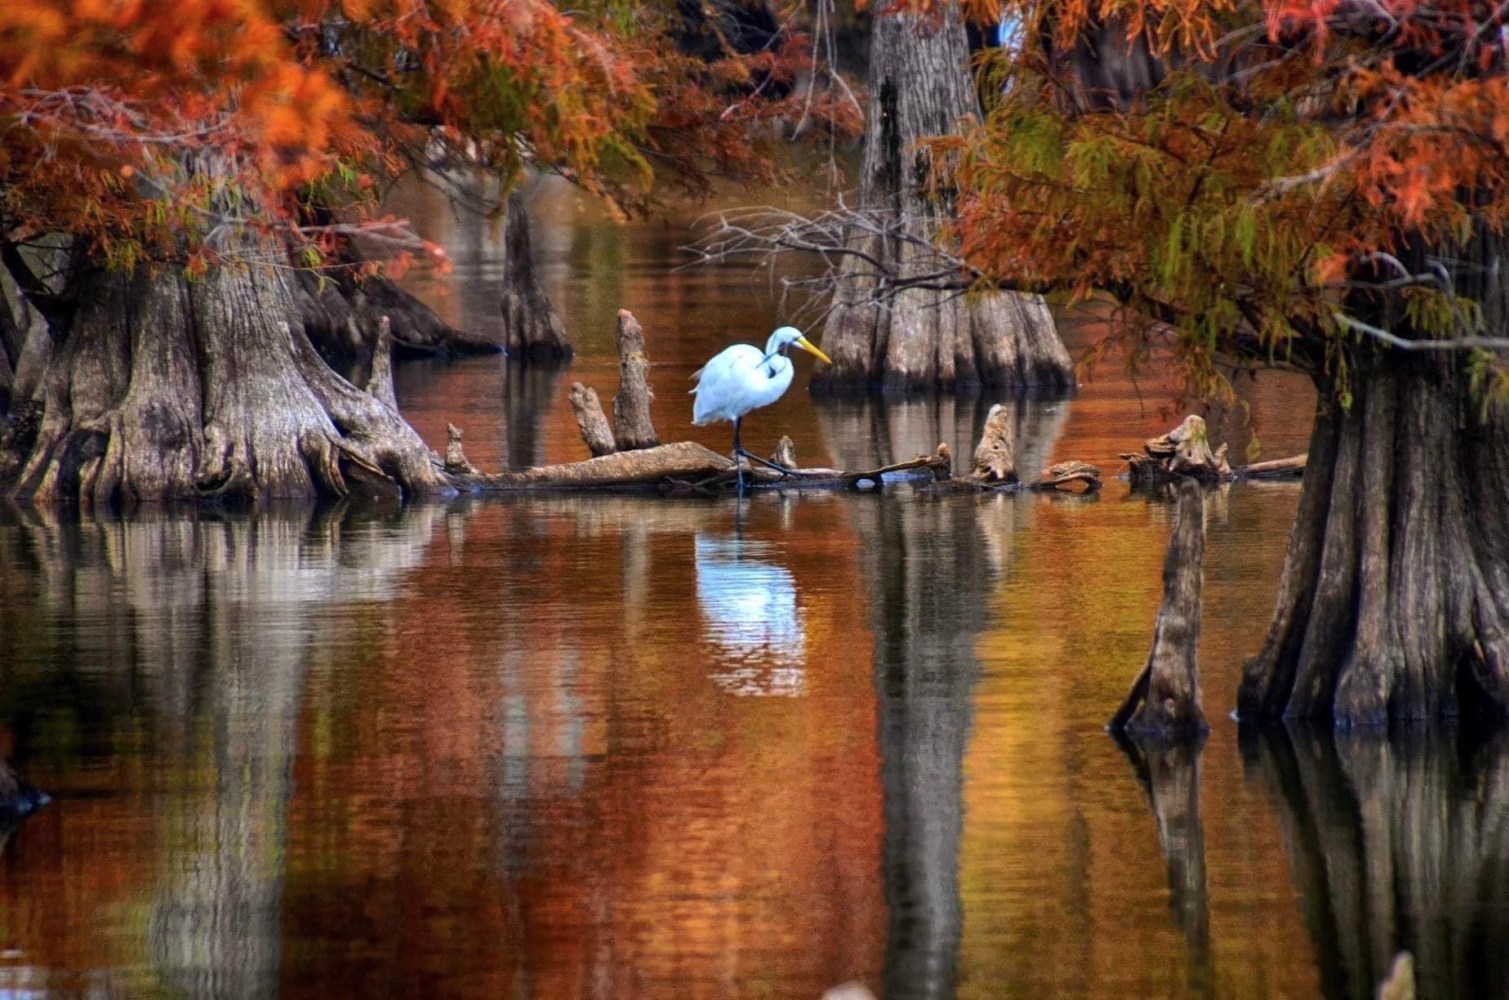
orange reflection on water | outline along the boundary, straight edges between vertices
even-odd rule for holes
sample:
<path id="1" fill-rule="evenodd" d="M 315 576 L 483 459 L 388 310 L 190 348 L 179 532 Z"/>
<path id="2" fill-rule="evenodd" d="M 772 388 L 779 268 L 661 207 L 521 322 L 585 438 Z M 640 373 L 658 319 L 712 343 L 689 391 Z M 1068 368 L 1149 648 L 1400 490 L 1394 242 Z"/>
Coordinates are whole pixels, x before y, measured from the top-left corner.
<path id="1" fill-rule="evenodd" d="M 880 792 L 864 600 L 851 586 L 854 551 L 832 541 L 845 516 L 841 504 L 805 503 L 793 516 L 769 504 L 748 504 L 740 531 L 762 537 L 778 529 L 765 557 L 791 576 L 806 650 L 803 698 L 738 698 L 717 682 L 716 647 L 699 618 L 692 561 L 697 535 L 732 528 L 727 506 L 660 512 L 653 501 L 606 499 L 598 502 L 489 504 L 469 509 L 412 577 L 357 665 L 330 664 L 311 673 L 311 703 L 326 706 L 306 719 L 291 811 L 286 930 L 322 945 L 285 964 L 284 985 L 298 992 L 358 983 L 495 995 L 525 983 L 540 996 L 727 995 L 736 988 L 814 994 L 835 983 L 879 974 L 886 912 L 873 859 L 880 832 Z M 497 594 L 497 604 L 479 613 L 476 594 Z"/>

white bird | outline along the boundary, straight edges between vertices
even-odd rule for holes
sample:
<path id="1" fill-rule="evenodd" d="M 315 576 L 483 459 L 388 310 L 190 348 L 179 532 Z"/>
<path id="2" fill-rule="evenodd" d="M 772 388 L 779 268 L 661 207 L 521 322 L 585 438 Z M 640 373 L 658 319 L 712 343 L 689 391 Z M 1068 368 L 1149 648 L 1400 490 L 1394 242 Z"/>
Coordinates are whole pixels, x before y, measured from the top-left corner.
<path id="1" fill-rule="evenodd" d="M 693 414 L 694 425 L 701 426 L 724 419 L 733 422 L 733 442 L 739 489 L 743 488 L 741 456 L 784 472 L 791 471 L 746 452 L 740 444 L 740 421 L 751 410 L 768 405 L 780 398 L 791 384 L 795 367 L 784 352 L 793 345 L 831 364 L 831 360 L 796 328 L 786 326 L 776 329 L 768 340 L 764 352 L 750 344 L 734 344 L 714 356 L 692 377 L 699 382 L 691 392 L 696 396 Z"/>

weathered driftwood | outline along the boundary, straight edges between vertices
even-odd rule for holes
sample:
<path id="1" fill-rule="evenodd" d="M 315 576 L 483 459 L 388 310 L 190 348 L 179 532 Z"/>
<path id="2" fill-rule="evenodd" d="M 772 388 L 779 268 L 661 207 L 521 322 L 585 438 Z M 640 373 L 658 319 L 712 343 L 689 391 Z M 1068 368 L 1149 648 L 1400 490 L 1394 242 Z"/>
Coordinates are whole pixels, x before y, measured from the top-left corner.
<path id="1" fill-rule="evenodd" d="M 1131 483 L 1135 487 L 1152 483 L 1168 482 L 1177 477 L 1190 476 L 1213 482 L 1231 476 L 1231 469 L 1225 458 L 1226 445 L 1212 452 L 1204 419 L 1196 415 L 1188 415 L 1178 427 L 1165 434 L 1144 443 L 1145 454 L 1125 453 L 1119 456 L 1128 463 Z"/>
<path id="2" fill-rule="evenodd" d="M 980 441 L 974 453 L 972 476 L 982 482 L 999 483 L 1012 483 L 1017 481 L 1014 454 L 1013 408 L 998 403 L 993 405 L 988 413 Z"/>
<path id="3" fill-rule="evenodd" d="M 482 475 L 481 470 L 474 466 L 465 456 L 461 442 L 463 434 L 460 428 L 453 424 L 447 423 L 447 430 L 448 440 L 445 461 L 445 470 L 454 475 Z"/>
<path id="4" fill-rule="evenodd" d="M 1029 485 L 1033 490 L 1063 489 L 1078 486 L 1085 492 L 1092 492 L 1100 489 L 1102 485 L 1101 474 L 1099 467 L 1077 460 L 1072 460 L 1056 464 L 1042 471 L 1039 481 Z"/>
<path id="5" fill-rule="evenodd" d="M 770 457 L 772 463 L 790 468 L 796 468 L 797 462 L 794 443 L 789 436 L 782 435 Z"/>
<path id="6" fill-rule="evenodd" d="M 1124 453 L 1118 456 L 1128 463 L 1129 479 L 1133 488 L 1171 483 L 1181 477 L 1190 476 L 1209 482 L 1249 479 L 1275 479 L 1296 477 L 1303 474 L 1307 459 L 1306 454 L 1234 468 L 1227 461 L 1227 444 L 1211 449 L 1205 420 L 1197 415 L 1189 415 L 1177 427 L 1165 434 L 1145 442 L 1144 453 Z"/>
<path id="7" fill-rule="evenodd" d="M 1232 476 L 1237 479 L 1273 479 L 1296 478 L 1303 475 L 1308 459 L 1307 453 L 1301 455 L 1255 463 L 1232 469 Z"/>
<path id="8" fill-rule="evenodd" d="M 570 387 L 569 398 L 581 436 L 594 457 L 614 453 L 617 448 L 612 429 L 603 411 L 596 390 L 574 381 Z"/>
<path id="9" fill-rule="evenodd" d="M 660 443 L 651 419 L 650 406 L 653 396 L 647 377 L 649 364 L 645 351 L 643 330 L 631 312 L 622 308 L 618 314 L 618 341 L 620 388 L 614 399 L 614 438 L 619 449 L 625 451 L 655 447 Z"/>
<path id="10" fill-rule="evenodd" d="M 456 486 L 479 491 L 550 489 L 654 488 L 670 481 L 699 481 L 725 474 L 732 475 L 733 465 L 730 459 L 694 442 L 684 441 L 631 451 L 617 452 L 577 462 L 541 466 L 513 472 L 457 477 Z"/>
<path id="11" fill-rule="evenodd" d="M 573 354 L 563 323 L 545 293 L 534 271 L 529 220 L 522 195 L 516 191 L 507 198 L 503 253 L 503 290 L 500 304 L 504 331 L 504 346 L 510 356 L 533 360 L 558 362 L 569 359 Z"/>
<path id="12" fill-rule="evenodd" d="M 1194 476 L 1187 476 L 1178 483 L 1175 518 L 1163 571 L 1163 598 L 1156 620 L 1152 650 L 1121 706 L 1109 722 L 1111 730 L 1167 738 L 1185 738 L 1208 730 L 1201 706 L 1197 665 L 1202 567 L 1204 548 L 1204 492 Z"/>

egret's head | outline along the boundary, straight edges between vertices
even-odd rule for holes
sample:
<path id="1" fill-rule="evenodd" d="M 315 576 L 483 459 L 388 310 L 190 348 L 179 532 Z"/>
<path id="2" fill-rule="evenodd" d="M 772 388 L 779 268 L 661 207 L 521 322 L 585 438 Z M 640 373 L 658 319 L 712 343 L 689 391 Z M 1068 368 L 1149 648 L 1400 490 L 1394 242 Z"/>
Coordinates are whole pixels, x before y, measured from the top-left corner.
<path id="1" fill-rule="evenodd" d="M 772 355 L 778 352 L 784 353 L 788 348 L 794 346 L 814 355 L 821 360 L 830 364 L 832 360 L 817 347 L 805 338 L 801 331 L 794 327 L 784 326 L 775 331 L 771 336 L 767 344 L 767 355 Z"/>

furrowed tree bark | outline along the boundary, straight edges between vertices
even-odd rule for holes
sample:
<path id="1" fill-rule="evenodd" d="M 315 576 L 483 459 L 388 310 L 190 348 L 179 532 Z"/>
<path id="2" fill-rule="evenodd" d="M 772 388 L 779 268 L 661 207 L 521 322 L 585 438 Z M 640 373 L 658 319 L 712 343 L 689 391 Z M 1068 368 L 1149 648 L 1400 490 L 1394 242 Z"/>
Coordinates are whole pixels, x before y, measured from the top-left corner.
<path id="1" fill-rule="evenodd" d="M 1200 703 L 1197 661 L 1204 538 L 1204 494 L 1199 482 L 1187 477 L 1178 482 L 1175 518 L 1163 570 L 1163 599 L 1156 619 L 1152 649 L 1145 665 L 1121 707 L 1110 721 L 1110 729 L 1145 736 L 1174 739 L 1196 736 L 1209 730 Z"/>
<path id="2" fill-rule="evenodd" d="M 969 298 L 924 290 L 907 290 L 883 307 L 871 299 L 875 280 L 862 277 L 869 264 L 847 256 L 821 344 L 834 365 L 817 367 L 811 383 L 815 390 L 839 391 L 877 386 L 889 391 L 956 388 L 979 384 L 1063 388 L 1072 386 L 1072 366 L 1045 303 L 1038 296 L 998 293 Z M 906 234 L 930 243 L 951 211 L 946 198 L 927 191 L 931 163 L 921 138 L 954 133 L 962 120 L 980 113 L 970 69 L 967 40 L 958 5 L 949 1 L 928 14 L 884 13 L 874 19 L 869 86 L 871 96 L 858 208 L 882 214 Z M 855 234 L 850 246 L 871 256 L 897 262 L 904 273 L 929 273 L 937 266 L 919 247 L 904 238 Z"/>
<path id="3" fill-rule="evenodd" d="M 176 265 L 141 265 L 130 275 L 102 270 L 85 273 L 76 297 L 79 304 L 36 394 L 41 414 L 34 439 L 0 489 L 15 498 L 33 501 L 134 502 L 211 496 L 256 499 L 346 494 L 348 474 L 385 481 L 406 492 L 433 492 L 449 488 L 436 458 L 394 409 L 386 355 L 379 356 L 371 384 L 378 396 L 357 388 L 331 371 L 302 332 L 285 270 L 242 265 L 215 267 L 190 282 Z"/>
<path id="4" fill-rule="evenodd" d="M 1451 718 L 1466 714 L 1509 715 L 1509 437 L 1503 404 L 1485 404 L 1472 390 L 1463 358 L 1376 352 L 1353 375 L 1351 409 L 1344 410 L 1322 392 L 1295 525 L 1291 535 L 1273 620 L 1262 652 L 1245 666 L 1238 707 L 1245 718 L 1327 718 L 1342 726 L 1381 725 L 1389 719 Z"/>
<path id="5" fill-rule="evenodd" d="M 563 323 L 545 293 L 534 271 L 529 219 L 522 194 L 516 190 L 507 197 L 503 259 L 503 291 L 501 301 L 505 349 L 513 357 L 538 361 L 562 362 L 570 359 L 573 353 Z"/>
<path id="6" fill-rule="evenodd" d="M 618 341 L 620 388 L 613 401 L 614 417 L 613 435 L 618 449 L 624 451 L 657 446 L 659 441 L 651 419 L 650 404 L 653 397 L 647 378 L 649 363 L 646 355 L 643 330 L 635 317 L 627 309 L 618 312 Z"/>

